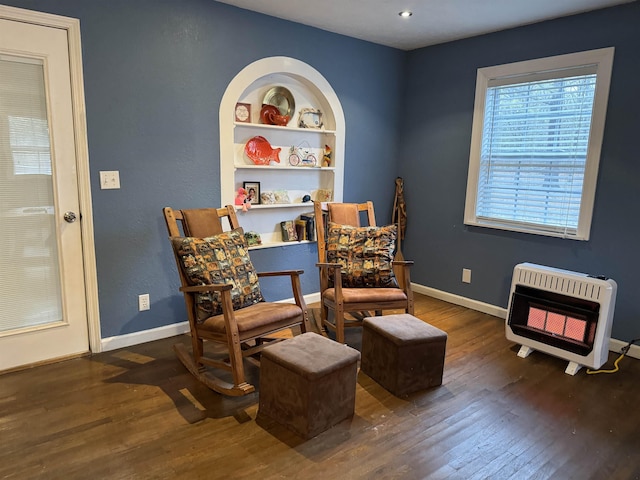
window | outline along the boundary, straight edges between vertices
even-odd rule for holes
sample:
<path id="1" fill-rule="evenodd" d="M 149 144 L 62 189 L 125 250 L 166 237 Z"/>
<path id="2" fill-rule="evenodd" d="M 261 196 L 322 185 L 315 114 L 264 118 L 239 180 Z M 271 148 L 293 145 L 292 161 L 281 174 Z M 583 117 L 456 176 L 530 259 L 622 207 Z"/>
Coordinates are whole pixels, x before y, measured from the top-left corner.
<path id="1" fill-rule="evenodd" d="M 464 224 L 583 240 L 588 240 L 589 236 L 614 49 L 608 48 L 598 50 L 478 69 Z"/>

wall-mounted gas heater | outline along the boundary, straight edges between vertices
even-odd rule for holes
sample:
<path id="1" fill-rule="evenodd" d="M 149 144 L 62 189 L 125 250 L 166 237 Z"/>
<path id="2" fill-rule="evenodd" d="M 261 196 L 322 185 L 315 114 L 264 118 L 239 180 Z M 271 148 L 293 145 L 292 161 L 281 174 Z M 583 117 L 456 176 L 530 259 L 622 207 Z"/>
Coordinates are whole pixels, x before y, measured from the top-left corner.
<path id="1" fill-rule="evenodd" d="M 613 318 L 617 287 L 615 280 L 528 263 L 516 265 L 513 274 L 506 325 L 506 338 L 522 345 L 517 355 L 525 359 L 532 351 L 537 350 L 570 361 L 565 372 L 574 376 L 583 365 L 597 370 L 608 360 L 608 349 Z"/>

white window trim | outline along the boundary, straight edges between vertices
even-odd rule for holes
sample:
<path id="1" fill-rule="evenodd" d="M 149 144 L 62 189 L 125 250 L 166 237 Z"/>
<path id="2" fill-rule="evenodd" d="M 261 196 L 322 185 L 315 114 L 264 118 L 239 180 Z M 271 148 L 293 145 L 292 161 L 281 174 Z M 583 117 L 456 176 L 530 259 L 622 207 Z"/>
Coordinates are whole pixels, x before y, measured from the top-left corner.
<path id="1" fill-rule="evenodd" d="M 614 52 L 614 47 L 600 49 L 477 69 L 476 87 L 468 177 L 464 217 L 464 224 L 513 231 L 580 240 L 589 240 L 594 201 L 608 99 Z M 597 78 L 592 119 L 582 197 L 577 231 L 572 234 L 521 225 L 504 222 L 492 222 L 476 217 L 476 204 L 479 174 L 486 91 L 490 82 L 503 78 L 522 77 L 526 82 L 526 77 L 542 72 L 549 72 L 587 65 L 596 65 Z"/>

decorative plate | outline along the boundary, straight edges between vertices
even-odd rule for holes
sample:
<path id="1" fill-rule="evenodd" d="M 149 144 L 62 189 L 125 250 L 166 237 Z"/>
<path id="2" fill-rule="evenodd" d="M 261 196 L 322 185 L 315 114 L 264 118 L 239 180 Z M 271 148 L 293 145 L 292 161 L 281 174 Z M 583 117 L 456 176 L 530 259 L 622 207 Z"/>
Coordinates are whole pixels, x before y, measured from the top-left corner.
<path id="1" fill-rule="evenodd" d="M 284 87 L 278 86 L 279 87 L 274 87 L 267 91 L 262 103 L 275 106 L 277 107 L 281 115 L 291 117 L 295 111 L 295 101 L 290 91 Z"/>

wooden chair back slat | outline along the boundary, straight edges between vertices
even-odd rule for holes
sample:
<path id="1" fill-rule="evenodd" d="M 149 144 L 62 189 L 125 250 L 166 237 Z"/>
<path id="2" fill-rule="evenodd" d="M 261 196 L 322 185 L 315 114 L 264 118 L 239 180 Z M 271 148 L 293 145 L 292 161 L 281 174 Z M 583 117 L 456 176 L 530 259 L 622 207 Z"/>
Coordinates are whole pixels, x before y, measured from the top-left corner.
<path id="1" fill-rule="evenodd" d="M 163 209 L 165 220 L 170 237 L 190 236 L 202 238 L 215 235 L 221 233 L 226 230 L 231 230 L 239 227 L 237 216 L 234 207 L 229 205 L 221 208 L 211 208 L 191 209 L 173 210 L 170 206 Z"/>

